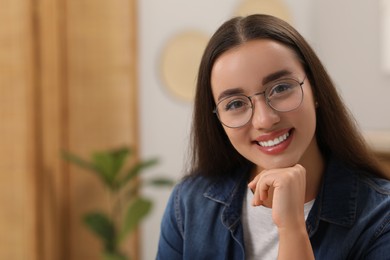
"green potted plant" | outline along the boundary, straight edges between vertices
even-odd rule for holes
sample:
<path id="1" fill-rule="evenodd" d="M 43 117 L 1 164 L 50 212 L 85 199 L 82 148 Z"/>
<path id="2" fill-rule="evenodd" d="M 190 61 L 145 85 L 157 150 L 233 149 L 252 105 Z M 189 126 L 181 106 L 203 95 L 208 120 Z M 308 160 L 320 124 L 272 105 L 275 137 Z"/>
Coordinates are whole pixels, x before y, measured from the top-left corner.
<path id="1" fill-rule="evenodd" d="M 63 152 L 64 159 L 95 174 L 102 182 L 107 189 L 109 196 L 109 207 L 108 212 L 98 210 L 88 213 L 83 217 L 83 221 L 90 230 L 101 239 L 104 247 L 102 257 L 105 260 L 127 260 L 130 258 L 120 251 L 120 245 L 124 240 L 138 225 L 148 214 L 152 207 L 152 201 L 140 194 L 139 190 L 143 185 L 164 186 L 172 186 L 174 183 L 171 179 L 163 178 L 142 179 L 137 177 L 146 169 L 156 165 L 159 161 L 155 158 L 146 160 L 132 160 L 131 166 L 125 169 L 125 165 L 134 154 L 132 150 L 124 146 L 123 148 L 94 152 L 89 161 L 85 160 L 78 156 L 69 152 Z"/>

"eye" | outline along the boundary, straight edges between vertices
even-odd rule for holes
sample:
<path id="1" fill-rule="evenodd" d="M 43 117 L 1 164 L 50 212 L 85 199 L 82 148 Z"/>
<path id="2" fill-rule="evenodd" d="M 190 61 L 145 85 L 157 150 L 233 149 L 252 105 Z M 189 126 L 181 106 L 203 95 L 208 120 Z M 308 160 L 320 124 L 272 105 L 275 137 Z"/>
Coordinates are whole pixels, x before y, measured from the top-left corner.
<path id="1" fill-rule="evenodd" d="M 247 98 L 239 97 L 231 97 L 224 101 L 224 106 L 223 104 L 224 111 L 240 111 L 245 110 L 249 107 L 250 107 L 249 101 Z"/>
<path id="2" fill-rule="evenodd" d="M 269 91 L 267 96 L 270 98 L 277 97 L 281 97 L 281 96 L 289 94 L 293 89 L 295 85 L 288 82 L 282 82 L 284 83 L 279 83 L 271 88 Z"/>

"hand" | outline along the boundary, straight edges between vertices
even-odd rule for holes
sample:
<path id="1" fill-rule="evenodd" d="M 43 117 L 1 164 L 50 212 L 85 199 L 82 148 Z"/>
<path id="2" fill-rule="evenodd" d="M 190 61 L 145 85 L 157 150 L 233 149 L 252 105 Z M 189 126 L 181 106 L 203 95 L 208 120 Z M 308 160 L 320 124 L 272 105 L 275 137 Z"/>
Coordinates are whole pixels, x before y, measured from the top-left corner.
<path id="1" fill-rule="evenodd" d="M 296 230 L 305 227 L 304 210 L 306 183 L 306 171 L 304 167 L 298 164 L 292 167 L 264 170 L 253 179 L 247 186 L 254 192 L 254 197 L 252 203 L 255 206 L 264 205 L 264 201 L 271 199 L 272 201 L 272 218 L 278 229 Z"/>

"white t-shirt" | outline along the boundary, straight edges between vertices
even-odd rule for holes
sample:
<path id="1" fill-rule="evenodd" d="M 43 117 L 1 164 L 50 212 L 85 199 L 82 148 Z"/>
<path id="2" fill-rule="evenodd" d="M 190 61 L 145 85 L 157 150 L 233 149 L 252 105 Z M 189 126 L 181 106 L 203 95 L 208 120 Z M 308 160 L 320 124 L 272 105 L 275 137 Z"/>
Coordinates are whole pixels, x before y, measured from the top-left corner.
<path id="1" fill-rule="evenodd" d="M 250 204 L 253 198 L 252 192 L 248 187 L 246 197 L 244 201 L 242 218 L 244 237 L 246 260 L 272 260 L 277 259 L 279 241 L 277 228 L 272 219 L 272 209 L 262 206 L 254 207 Z M 304 214 L 306 219 L 313 205 L 315 200 L 313 200 L 304 204 Z"/>

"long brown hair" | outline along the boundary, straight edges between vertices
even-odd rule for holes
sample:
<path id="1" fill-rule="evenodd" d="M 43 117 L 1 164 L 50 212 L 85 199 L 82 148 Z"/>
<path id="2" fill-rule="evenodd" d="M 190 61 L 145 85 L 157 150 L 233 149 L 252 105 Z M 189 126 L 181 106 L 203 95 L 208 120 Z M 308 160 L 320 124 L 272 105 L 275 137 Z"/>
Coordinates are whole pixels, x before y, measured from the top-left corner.
<path id="1" fill-rule="evenodd" d="M 350 166 L 365 170 L 376 175 L 385 177 L 385 173 L 380 168 L 373 153 L 367 146 L 357 127 L 353 118 L 344 105 L 332 81 L 316 54 L 302 36 L 289 24 L 273 16 L 256 14 L 245 17 L 235 17 L 222 24 L 212 37 L 205 50 L 199 67 L 194 108 L 194 114 L 192 130 L 192 160 L 191 173 L 212 177 L 222 176 L 244 165 L 252 164 L 237 152 L 231 144 L 221 124 L 212 112 L 215 106 L 211 89 L 211 72 L 215 61 L 221 54 L 234 47 L 251 40 L 260 39 L 269 39 L 283 44 L 294 51 L 301 63 L 312 86 L 315 99 L 318 103 L 316 129 L 316 137 L 320 150 L 325 157 L 334 156 L 342 160 Z"/>

